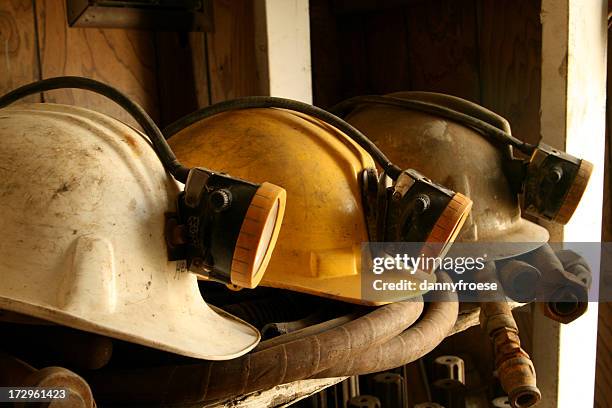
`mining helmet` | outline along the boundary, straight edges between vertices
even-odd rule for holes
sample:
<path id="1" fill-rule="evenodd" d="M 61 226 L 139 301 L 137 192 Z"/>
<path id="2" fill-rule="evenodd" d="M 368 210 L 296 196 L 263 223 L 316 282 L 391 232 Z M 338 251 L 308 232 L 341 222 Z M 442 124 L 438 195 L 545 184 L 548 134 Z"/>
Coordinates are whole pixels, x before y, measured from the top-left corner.
<path id="1" fill-rule="evenodd" d="M 288 199 L 283 227 L 274 253 L 262 281 L 263 285 L 287 289 L 360 303 L 378 303 L 361 297 L 361 278 L 362 244 L 372 240 L 402 240 L 414 242 L 437 242 L 439 251 L 446 250 L 455 237 L 468 214 L 471 200 L 432 182 L 413 170 L 401 170 L 394 166 L 362 135 L 343 121 L 313 106 L 279 98 L 253 97 L 227 102 L 204 109 L 180 120 L 164 131 L 179 159 L 188 165 L 198 165 L 204 162 L 223 171 L 255 181 L 268 180 L 287 189 Z M 379 176 L 373 158 L 378 158 L 385 172 Z M 376 224 L 387 226 L 384 234 L 376 236 Z M 419 200 L 424 201 L 428 211 L 420 211 Z"/>
<path id="2" fill-rule="evenodd" d="M 166 214 L 166 236 L 169 260 L 178 261 L 188 270 L 208 279 L 238 287 L 254 288 L 260 281 L 274 248 L 283 218 L 286 194 L 282 188 L 267 182 L 257 184 L 201 167 L 191 169 L 184 166 L 177 160 L 158 127 L 144 110 L 136 103 L 113 87 L 88 78 L 78 77 L 57 77 L 37 81 L 14 90 L 0 98 L 0 108 L 26 96 L 54 89 L 77 88 L 92 91 L 111 99 L 127 111 L 145 131 L 155 152 L 167 171 L 178 181 L 185 184 L 184 190 L 178 195 L 176 212 Z"/>
<path id="3" fill-rule="evenodd" d="M 444 116 L 429 106 L 437 107 L 444 102 L 447 107 L 470 113 L 475 120 L 479 116 L 484 120 L 484 109 L 462 100 L 444 95 L 418 92 L 393 93 L 386 97 L 358 97 L 340 104 L 332 110 L 346 116 L 346 120 L 365 134 L 378 146 L 389 154 L 389 158 L 400 165 L 408 165 L 454 190 L 462 193 L 474 200 L 473 210 L 458 237 L 457 242 L 478 242 L 490 244 L 487 255 L 489 260 L 500 259 L 516 255 L 506 251 L 530 251 L 548 240 L 548 233 L 546 229 L 521 217 L 518 191 L 520 184 L 507 175 L 514 162 L 507 142 L 504 147 L 495 139 L 484 137 L 468 123 Z M 496 116 L 499 126 L 509 131 L 508 123 Z M 494 245 L 500 242 L 523 243 L 521 246 Z M 413 106 L 404 102 L 415 102 Z"/>
<path id="4" fill-rule="evenodd" d="M 180 186 L 165 170 L 145 136 L 126 125 L 105 115 L 81 108 L 54 104 L 24 104 L 0 110 L 0 209 L 0 224 L 4 237 L 0 245 L 0 309 L 190 357 L 215 360 L 230 359 L 248 352 L 259 342 L 260 335 L 254 327 L 222 311 L 207 305 L 199 290 L 196 275 L 186 270 L 184 262 L 169 261 L 165 236 L 166 214 L 175 213 Z M 11 99 L 2 97 L 0 107 Z"/>

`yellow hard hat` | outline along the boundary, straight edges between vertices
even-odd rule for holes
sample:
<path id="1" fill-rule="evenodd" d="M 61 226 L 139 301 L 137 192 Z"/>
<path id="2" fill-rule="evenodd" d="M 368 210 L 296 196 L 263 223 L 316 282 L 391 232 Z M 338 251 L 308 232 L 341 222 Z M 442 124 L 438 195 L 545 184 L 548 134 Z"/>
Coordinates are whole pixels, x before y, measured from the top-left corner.
<path id="1" fill-rule="evenodd" d="M 366 304 L 386 303 L 362 298 L 362 245 L 370 240 L 368 214 L 370 210 L 365 191 L 374 187 L 374 202 L 378 185 L 376 165 L 371 155 L 345 134 L 321 120 L 306 114 L 290 110 L 265 108 L 229 110 L 187 122 L 176 131 L 165 132 L 171 136 L 169 143 L 179 159 L 189 166 L 203 163 L 240 177 L 255 181 L 268 180 L 287 190 L 287 204 L 283 225 L 274 252 L 262 281 L 263 285 L 292 290 Z M 447 213 L 452 212 L 446 219 L 450 231 L 440 234 L 440 229 L 427 233 L 427 238 L 437 237 L 443 243 L 453 240 L 469 211 L 471 201 L 462 201 L 455 207 L 448 202 L 461 197 L 447 190 L 443 206 Z M 419 176 L 404 171 L 397 179 L 407 181 Z"/>
<path id="2" fill-rule="evenodd" d="M 361 244 L 369 240 L 359 180 L 364 169 L 376 167 L 367 153 L 348 138 L 340 136 L 338 131 L 312 118 L 278 109 L 257 109 L 229 111 L 196 123 L 170 138 L 169 143 L 179 159 L 188 166 L 205 163 L 212 167 L 257 182 L 267 179 L 288 191 L 287 203 L 283 225 L 274 252 L 262 281 L 264 285 L 339 298 L 360 299 L 360 260 Z"/>

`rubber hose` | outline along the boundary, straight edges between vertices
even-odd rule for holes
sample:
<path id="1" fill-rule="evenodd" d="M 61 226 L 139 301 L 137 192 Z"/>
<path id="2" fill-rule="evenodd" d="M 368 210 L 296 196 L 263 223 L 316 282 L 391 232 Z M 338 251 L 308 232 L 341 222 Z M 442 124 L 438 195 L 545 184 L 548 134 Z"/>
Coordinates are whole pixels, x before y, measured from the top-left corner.
<path id="1" fill-rule="evenodd" d="M 266 340 L 261 341 L 254 349 L 255 352 L 270 348 L 274 346 L 289 342 L 309 336 L 316 335 L 341 325 L 358 318 L 358 315 L 353 314 L 339 317 L 298 330 L 276 337 Z"/>
<path id="2" fill-rule="evenodd" d="M 123 369 L 119 370 L 103 369 L 91 372 L 88 378 L 97 398 L 107 403 L 120 402 L 134 404 L 185 404 L 226 398 L 272 387 L 281 384 L 308 378 L 363 353 L 365 349 L 403 331 L 417 320 L 423 309 L 423 302 L 414 300 L 389 304 L 378 308 L 366 315 L 321 333 L 278 345 L 228 361 L 198 361 L 190 364 L 172 365 L 142 369 Z"/>
<path id="3" fill-rule="evenodd" d="M 509 133 L 477 117 L 447 107 L 436 103 L 415 99 L 406 99 L 390 96 L 367 95 L 351 98 L 341 102 L 330 109 L 331 112 L 339 116 L 344 116 L 354 110 L 358 105 L 367 104 L 376 104 L 392 106 L 419 111 L 446 118 L 457 122 L 474 129 L 489 137 L 494 141 L 502 145 L 511 145 L 529 156 L 535 148 L 535 147 L 514 137 Z M 482 115 L 483 111 L 476 113 Z"/>
<path id="4" fill-rule="evenodd" d="M 84 89 L 104 96 L 115 102 L 129 113 L 143 129 L 150 140 L 157 155 L 167 171 L 178 181 L 185 183 L 189 172 L 188 168 L 182 166 L 167 143 L 162 133 L 152 119 L 143 108 L 124 94 L 115 88 L 101 82 L 88 78 L 69 76 L 62 76 L 36 81 L 18 88 L 0 97 L 0 108 L 3 108 L 26 96 L 51 90 L 66 88 Z"/>
<path id="5" fill-rule="evenodd" d="M 257 328 L 261 328 L 267 324 L 275 322 L 286 322 L 303 318 L 316 309 L 320 309 L 325 307 L 323 302 L 318 302 L 314 299 L 302 296 L 291 296 L 295 293 L 288 292 L 273 295 L 256 299 L 251 299 L 237 303 L 225 305 L 221 308 L 236 317 L 249 323 Z"/>
<path id="6" fill-rule="evenodd" d="M 502 116 L 482 106 L 465 99 L 450 95 L 433 92 L 411 91 L 393 93 L 388 96 L 396 97 L 402 99 L 409 99 L 432 103 L 451 109 L 476 118 L 492 125 L 510 135 L 512 134 L 510 123 Z"/>
<path id="7" fill-rule="evenodd" d="M 311 116 L 328 124 L 342 132 L 354 141 L 370 154 L 377 163 L 382 167 L 389 177 L 395 180 L 403 170 L 393 164 L 379 148 L 362 133 L 344 120 L 321 108 L 301 102 L 283 98 L 263 96 L 253 96 L 221 102 L 198 110 L 179 119 L 165 128 L 163 132 L 166 138 L 169 138 L 183 129 L 196 122 L 223 112 L 239 109 L 278 108 L 298 112 Z"/>
<path id="8" fill-rule="evenodd" d="M 570 323 L 584 314 L 588 307 L 588 294 L 589 290 L 584 282 L 575 275 L 567 271 L 562 263 L 548 243 L 546 243 L 538 248 L 524 255 L 525 260 L 539 270 L 542 275 L 538 285 L 537 292 L 538 306 L 543 309 L 545 315 L 554 320 L 564 324 Z"/>
<path id="9" fill-rule="evenodd" d="M 325 370 L 319 372 L 311 378 L 322 378 L 360 375 L 388 370 L 413 362 L 426 355 L 439 345 L 452 330 L 457 319 L 459 307 L 457 294 L 452 292 L 442 292 L 437 294 L 438 298 L 435 302 L 429 303 L 423 316 L 418 323 L 397 336 L 384 343 L 374 345 L 356 355 L 351 359 L 344 360 Z M 438 282 L 452 282 L 449 276 L 444 273 L 438 273 Z"/>

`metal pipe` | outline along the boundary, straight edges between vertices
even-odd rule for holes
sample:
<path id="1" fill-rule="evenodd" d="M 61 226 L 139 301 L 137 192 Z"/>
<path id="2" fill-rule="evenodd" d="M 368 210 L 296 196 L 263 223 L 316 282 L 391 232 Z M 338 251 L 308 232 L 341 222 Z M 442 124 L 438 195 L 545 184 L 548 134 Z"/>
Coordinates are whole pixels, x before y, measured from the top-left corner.
<path id="1" fill-rule="evenodd" d="M 571 273 L 566 271 L 561 261 L 557 256 L 549 244 L 545 244 L 524 256 L 525 260 L 539 270 L 542 276 L 539 283 L 537 297 L 541 302 L 539 305 L 545 315 L 550 318 L 561 323 L 568 323 L 573 321 L 585 313 L 588 307 L 588 289 L 581 279 Z"/>
<path id="2" fill-rule="evenodd" d="M 516 259 L 512 259 L 507 261 L 501 261 L 497 263 L 498 272 L 498 276 L 506 295 L 510 298 L 518 302 L 523 302 L 527 303 L 535 300 L 537 295 L 537 287 L 541 278 L 541 274 L 539 270 L 526 262 Z"/>
<path id="3" fill-rule="evenodd" d="M 562 263 L 564 270 L 574 275 L 588 288 L 590 288 L 592 283 L 592 275 L 590 267 L 584 258 L 571 250 L 560 250 L 555 253 L 557 257 Z"/>
<path id="4" fill-rule="evenodd" d="M 504 301 L 491 301 L 491 295 L 482 293 L 480 307 L 480 323 L 482 328 L 492 340 L 494 349 L 496 372 L 503 389 L 508 394 L 512 408 L 523 408 L 530 407 L 538 402 L 541 398 L 541 393 L 537 387 L 535 369 L 528 354 L 521 348 L 520 339 L 518 335 L 518 329 L 509 305 Z M 496 278 L 494 262 L 488 262 L 483 269 L 475 272 L 475 280 L 479 282 L 499 283 Z"/>

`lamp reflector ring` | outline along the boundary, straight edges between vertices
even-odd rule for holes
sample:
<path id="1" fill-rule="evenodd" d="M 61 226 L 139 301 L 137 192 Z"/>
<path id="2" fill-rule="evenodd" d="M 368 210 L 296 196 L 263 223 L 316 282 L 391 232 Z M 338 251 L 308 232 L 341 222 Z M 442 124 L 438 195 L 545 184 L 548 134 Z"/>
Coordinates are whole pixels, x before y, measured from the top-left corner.
<path id="1" fill-rule="evenodd" d="M 282 188 L 265 181 L 257 190 L 248 208 L 237 239 L 231 266 L 231 282 L 235 285 L 247 288 L 255 288 L 262 279 L 278 237 L 286 205 L 286 191 Z"/>
<path id="2" fill-rule="evenodd" d="M 570 220 L 584 193 L 593 170 L 593 165 L 589 162 L 585 160 L 581 160 L 581 164 L 569 190 L 562 203 L 553 221 L 561 224 L 565 224 Z"/>
<path id="3" fill-rule="evenodd" d="M 430 257 L 443 257 L 457 237 L 470 212 L 473 203 L 471 199 L 460 193 L 455 193 L 441 214 L 426 240 L 423 250 L 423 255 Z"/>

